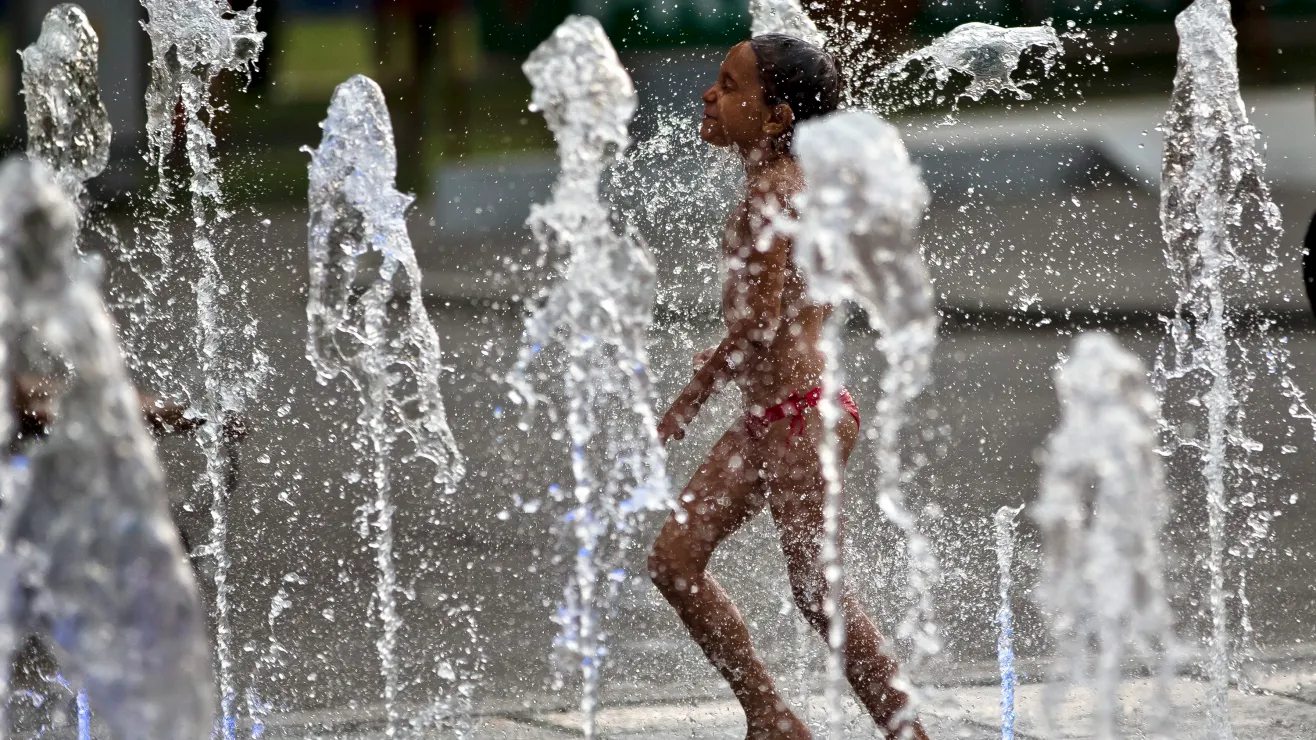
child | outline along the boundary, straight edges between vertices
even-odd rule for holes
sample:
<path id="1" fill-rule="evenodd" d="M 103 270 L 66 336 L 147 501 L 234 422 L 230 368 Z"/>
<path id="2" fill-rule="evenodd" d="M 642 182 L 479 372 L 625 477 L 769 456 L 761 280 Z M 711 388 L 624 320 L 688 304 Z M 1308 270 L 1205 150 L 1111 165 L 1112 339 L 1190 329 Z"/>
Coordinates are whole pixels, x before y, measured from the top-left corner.
<path id="1" fill-rule="evenodd" d="M 748 192 L 729 217 L 722 242 L 728 273 L 722 296 L 727 336 L 718 346 L 695 356 L 696 373 L 659 422 L 661 440 L 678 439 L 719 384 L 732 381 L 741 389 L 746 415 L 723 435 L 680 496 L 681 514 L 668 517 L 648 560 L 651 578 L 684 622 L 695 640 L 728 682 L 747 715 L 748 739 L 810 738 L 809 730 L 784 703 L 751 643 L 745 623 L 721 586 L 705 569 L 718 544 L 766 506 L 777 526 L 797 606 L 816 631 L 826 637 L 829 623 L 823 609 L 827 589 L 821 555 L 825 493 L 818 448 L 824 432 L 817 408 L 824 362 L 817 348 L 822 327 L 832 307 L 813 303 L 793 261 L 790 239 L 767 234 L 768 221 L 774 211 L 788 212 L 804 181 L 789 146 L 795 123 L 835 111 L 842 81 L 835 60 L 826 52 L 796 38 L 773 34 L 754 38 L 731 49 L 714 84 L 705 94 L 700 137 L 714 146 L 734 148 L 744 161 Z M 846 629 L 845 673 L 856 694 L 887 738 L 927 739 L 918 721 L 902 712 L 908 696 L 890 686 L 897 667 L 881 650 L 881 636 L 848 589 L 841 600 Z M 842 465 L 847 460 L 860 432 L 858 410 L 844 390 L 838 400 L 847 413 L 837 428 Z"/>

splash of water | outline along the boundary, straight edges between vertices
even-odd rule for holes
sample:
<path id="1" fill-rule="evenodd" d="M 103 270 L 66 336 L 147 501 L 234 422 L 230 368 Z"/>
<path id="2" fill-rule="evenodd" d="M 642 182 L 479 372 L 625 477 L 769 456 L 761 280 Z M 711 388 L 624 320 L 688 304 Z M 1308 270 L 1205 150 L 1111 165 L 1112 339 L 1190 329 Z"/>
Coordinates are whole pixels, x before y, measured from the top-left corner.
<path id="1" fill-rule="evenodd" d="M 268 634 L 265 649 L 255 665 L 250 685 L 246 690 L 246 703 L 251 736 L 253 740 L 264 735 L 266 727 L 266 719 L 273 708 L 272 702 L 261 698 L 259 687 L 263 684 L 262 679 L 272 682 L 284 679 L 288 650 L 278 638 L 277 620 L 293 604 L 288 591 L 288 586 L 305 584 L 305 579 L 295 572 L 285 573 L 282 579 L 282 584 L 271 599 L 266 622 Z"/>
<path id="2" fill-rule="evenodd" d="M 645 112 L 649 134 L 619 156 L 617 163 L 608 172 L 608 192 L 631 224 L 638 228 L 663 255 L 679 250 L 714 248 L 722 234 L 723 220 L 716 217 L 744 186 L 743 169 L 734 153 L 709 146 L 698 138 L 699 123 L 688 104 L 658 102 Z M 870 23 L 840 23 L 827 28 L 827 48 L 841 60 L 846 84 L 843 96 L 846 107 L 865 109 L 887 115 L 939 98 L 943 93 L 939 85 L 898 86 L 904 68 L 879 61 L 872 42 Z M 701 302 L 716 300 L 719 276 L 714 270 L 688 269 L 683 264 L 679 270 L 660 269 L 659 303 L 683 308 L 696 295 Z M 779 31 L 809 39 L 810 33 L 790 31 L 790 25 L 812 24 L 797 2 L 751 2 L 756 32 Z M 1047 64 L 1060 51 L 1051 28 L 996 30 L 1000 33 L 979 33 L 982 43 L 999 46 L 997 36 L 1017 41 L 1032 34 L 1039 39 Z M 1003 68 L 978 63 L 978 73 L 993 79 L 1010 80 L 1027 47 L 1011 58 L 998 49 L 995 55 Z M 960 33 L 961 52 L 938 54 L 966 74 L 971 74 L 969 61 L 954 62 L 955 58 L 974 59 L 966 34 Z M 909 77 L 928 68 L 927 64 L 913 62 L 909 54 Z M 689 177 L 670 177 L 672 173 L 699 173 Z M 934 42 L 933 47 L 947 48 L 948 41 Z M 1013 83 L 1018 88 L 1030 83 L 1020 81 Z"/>
<path id="3" fill-rule="evenodd" d="M 91 715 L 90 704 L 87 693 L 85 689 L 79 689 L 76 699 L 77 723 L 77 740 L 92 740 L 91 729 Z"/>
<path id="4" fill-rule="evenodd" d="M 1213 736 L 1223 739 L 1233 736 L 1227 700 L 1231 674 L 1226 582 L 1227 578 L 1228 524 L 1233 506 L 1230 489 L 1239 470 L 1239 456 L 1253 446 L 1240 429 L 1241 407 L 1230 364 L 1242 362 L 1228 336 L 1235 327 L 1229 313 L 1231 300 L 1246 301 L 1245 293 L 1259 294 L 1255 284 L 1276 263 L 1274 251 L 1282 227 L 1279 214 L 1264 180 L 1264 165 L 1256 146 L 1257 132 L 1248 119 L 1239 91 L 1235 32 L 1225 0 L 1196 0 L 1174 21 L 1181 41 L 1170 108 L 1162 124 L 1165 131 L 1160 213 L 1168 263 L 1173 273 L 1179 302 L 1169 323 L 1174 356 L 1161 358 L 1158 369 L 1166 382 L 1191 377 L 1207 384 L 1196 400 L 1206 411 L 1206 438 L 1175 440 L 1200 456 L 1206 492 L 1209 548 L 1206 562 L 1209 572 L 1211 719 Z M 1265 264 L 1257 264 L 1251 255 L 1264 254 Z"/>
<path id="5" fill-rule="evenodd" d="M 192 192 L 215 199 L 221 196 L 219 177 L 211 154 L 215 141 L 208 124 L 213 111 L 209 87 L 222 71 L 230 71 L 244 76 L 250 73 L 262 48 L 264 33 L 256 31 L 256 4 L 242 11 L 233 11 L 226 0 L 141 0 L 149 18 L 143 25 L 151 41 L 153 57 L 150 67 L 151 75 L 146 97 L 148 119 L 147 128 L 151 151 L 160 174 L 164 175 L 165 159 L 173 150 L 175 114 L 180 103 L 187 131 L 188 159 L 193 169 Z"/>
<path id="6" fill-rule="evenodd" d="M 216 140 L 210 126 L 216 112 L 211 99 L 212 82 L 223 71 L 248 75 L 261 49 L 264 34 L 256 31 L 256 4 L 243 11 L 233 11 L 226 0 L 141 0 L 149 17 L 144 26 L 152 45 L 151 75 L 146 95 L 148 141 L 159 179 L 155 198 L 161 205 L 170 203 L 166 162 L 174 146 L 175 114 L 180 107 L 186 133 L 186 156 L 190 171 L 192 251 L 183 258 L 195 274 L 191 276 L 197 310 L 194 342 L 202 389 L 189 391 L 191 412 L 210 421 L 199 428 L 196 437 L 205 455 L 205 471 L 195 488 L 211 497 L 212 530 L 202 552 L 213 557 L 216 598 L 216 648 L 225 739 L 232 740 L 237 692 L 233 670 L 232 634 L 229 624 L 229 558 L 227 550 L 227 498 L 232 456 L 225 452 L 225 427 L 242 411 L 266 372 L 264 354 L 243 346 L 243 332 L 232 325 L 231 305 L 240 300 L 221 272 L 215 241 L 217 224 L 229 215 L 222 205 L 221 176 L 213 155 Z M 154 249 L 165 265 L 171 265 L 167 219 L 155 224 Z M 159 290 L 169 270 L 146 281 L 148 294 Z M 160 369 L 162 387 L 178 380 L 166 362 Z"/>
<path id="7" fill-rule="evenodd" d="M 1159 452 L 1159 405 L 1144 364 L 1107 333 L 1093 332 L 1080 335 L 1072 344 L 1071 357 L 1056 370 L 1055 383 L 1061 402 L 1061 422 L 1048 440 L 1039 499 L 1032 511 L 1044 537 L 1044 570 L 1040 593 L 1057 645 L 1057 671 L 1071 681 L 1080 682 L 1091 676 L 1096 693 L 1093 729 L 1098 740 L 1121 738 L 1118 690 L 1126 660 L 1144 661 L 1156 680 L 1154 708 L 1167 708 L 1173 626 L 1164 584 L 1160 539 L 1169 508 Z M 1166 727 L 1163 713 L 1153 733 Z M 1048 701 L 1052 710 L 1060 701 Z"/>
<path id="8" fill-rule="evenodd" d="M 57 671 L 55 679 L 59 686 L 75 694 L 74 707 L 76 726 L 77 740 L 91 740 L 91 714 L 89 700 L 85 689 L 79 689 L 73 692 L 72 685 Z"/>
<path id="9" fill-rule="evenodd" d="M 633 85 L 597 20 L 572 15 L 532 53 L 522 68 L 533 87 L 532 109 L 542 112 L 558 143 L 562 169 L 549 202 L 533 206 L 528 222 L 542 250 L 568 258 L 556 284 L 549 291 L 546 302 L 527 319 L 523 343 L 516 365 L 507 378 L 513 400 L 532 408 L 541 400 L 528 373 L 537 355 L 553 341 L 558 327 L 567 329 L 562 340 L 569 364 L 565 377 L 575 501 L 565 520 L 573 538 L 574 567 L 558 617 L 562 630 L 557 643 L 563 654 L 578 662 L 582 683 L 581 709 L 586 737 L 595 736 L 594 717 L 605 637 L 600 620 L 615 598 L 620 557 L 639 513 L 668 507 L 664 452 L 658 442 L 645 346 L 655 297 L 655 271 L 650 254 L 634 233 L 615 234 L 598 190 L 604 169 L 629 142 L 627 127 L 637 106 Z"/>
<path id="10" fill-rule="evenodd" d="M 940 98 L 955 73 L 971 78 L 968 87 L 957 96 L 977 101 L 989 92 L 1008 93 L 1023 101 L 1032 98 L 1025 87 L 1036 84 L 1036 80 L 1015 80 L 1013 76 L 1029 50 L 1040 49 L 1038 59 L 1048 73 L 1061 53 L 1061 39 L 1050 25 L 1005 28 L 985 23 L 973 22 L 962 24 L 924 47 L 905 54 L 886 64 L 875 64 L 871 23 L 842 23 L 830 34 L 820 29 L 808 15 L 799 0 L 749 0 L 752 36 L 775 33 L 797 37 L 818 47 L 831 49 L 845 59 L 846 87 L 843 97 L 850 106 L 871 109 L 887 115 Z M 891 77 L 912 81 L 931 80 L 934 84 L 931 90 L 921 94 L 892 94 L 887 88 Z"/>
<path id="11" fill-rule="evenodd" d="M 450 494 L 465 470 L 447 421 L 439 385 L 441 362 L 439 337 L 427 315 L 421 295 L 422 277 L 406 228 L 405 211 L 414 198 L 396 191 L 397 157 L 391 122 L 381 88 L 370 78 L 357 74 L 336 88 L 324 123 L 322 140 L 309 162 L 309 225 L 310 292 L 307 308 L 308 325 L 307 354 L 322 385 L 341 375 L 355 386 L 364 409 L 357 420 L 372 448 L 375 500 L 360 511 L 374 529 L 373 546 L 378 574 L 376 593 L 383 632 L 376 644 L 381 663 L 389 738 L 396 734 L 400 717 L 395 703 L 401 686 L 395 650 L 401 619 L 397 613 L 397 585 L 394 563 L 390 466 L 401 437 L 409 439 L 414 455 L 434 464 L 434 483 Z"/>
<path id="12" fill-rule="evenodd" d="M 54 677 L 54 684 L 73 696 L 72 710 L 76 727 L 77 740 L 91 740 L 90 728 L 91 716 L 89 701 L 85 689 L 74 690 L 69 682 L 57 671 Z M 42 695 L 34 693 L 32 697 L 37 707 L 51 700 L 51 695 Z M 44 734 L 50 725 L 42 726 L 40 734 Z M 60 720 L 52 720 L 50 724 L 55 724 Z M 51 682 L 47 678 L 48 687 Z"/>
<path id="13" fill-rule="evenodd" d="M 1023 508 L 1022 504 L 1016 507 L 1001 506 L 994 516 L 996 553 L 999 575 L 999 605 L 996 619 L 998 627 L 997 654 L 1001 685 L 1001 740 L 1013 740 L 1015 736 L 1015 694 L 1017 680 L 1014 663 L 1015 657 L 1013 646 L 1013 614 L 1011 605 L 1012 573 L 1017 517 Z"/>
<path id="14" fill-rule="evenodd" d="M 0 500 L 14 503 L 0 508 L 0 654 L 7 662 L 12 660 L 26 632 L 22 624 L 22 594 L 20 586 L 23 572 L 12 534 L 18 506 L 29 487 L 28 458 L 21 454 L 14 454 L 0 464 Z M 8 275 L 4 265 L 6 258 L 0 249 L 0 310 L 0 331 L 3 331 L 4 341 L 0 341 L 0 391 L 11 393 L 11 354 L 9 350 L 9 340 L 14 334 L 16 311 L 10 300 Z M 0 671 L 0 727 L 11 728 L 14 714 L 11 710 L 16 692 L 10 693 L 11 671 L 9 665 Z M 13 422 L 12 414 L 4 414 L 0 422 L 0 432 L 12 440 Z"/>
<path id="15" fill-rule="evenodd" d="M 900 57 L 883 69 L 882 74 L 889 76 L 903 73 L 915 60 L 923 63 L 922 77 L 934 79 L 939 87 L 944 87 L 950 80 L 951 73 L 956 72 L 970 76 L 972 80 L 962 95 L 977 101 L 988 92 L 1008 92 L 1020 99 L 1026 100 L 1032 98 L 1023 85 L 1036 84 L 1031 81 L 1016 82 L 1012 77 L 1024 53 L 1034 47 L 1042 49 L 1041 60 L 1048 71 L 1059 55 L 1060 41 L 1054 29 L 1048 26 L 1003 28 L 990 24 L 973 22 L 960 25 L 928 46 Z"/>
<path id="16" fill-rule="evenodd" d="M 616 162 L 605 171 L 606 197 L 626 217 L 627 224 L 643 235 L 659 254 L 657 303 L 676 308 L 669 321 L 698 321 L 698 310 L 690 310 L 691 305 L 719 301 L 721 276 L 714 260 L 687 266 L 680 256 L 692 251 L 705 254 L 718 252 L 727 203 L 735 201 L 744 189 L 744 170 L 736 156 L 729 151 L 712 147 L 698 139 L 699 121 L 691 116 L 689 104 L 658 101 L 649 119 L 654 123 L 651 134 L 619 154 Z M 671 173 L 692 173 L 674 178 Z M 663 256 L 678 264 L 661 261 Z"/>
<path id="17" fill-rule="evenodd" d="M 41 164 L 12 160 L 0 168 L 0 255 L 18 320 L 5 339 L 35 370 L 60 379 L 54 411 L 57 423 L 47 440 L 33 449 L 28 462 L 28 485 L 5 501 L 3 527 L 6 554 L 18 562 L 24 583 L 36 592 L 18 608 L 25 628 L 46 634 L 67 656 L 65 670 L 88 691 L 115 738 L 158 738 L 203 737 L 210 729 L 213 706 L 210 654 L 201 599 L 169 512 L 164 480 L 118 348 L 114 325 L 98 293 L 99 263 L 82 259 L 76 251 L 76 211 Z"/>
<path id="18" fill-rule="evenodd" d="M 913 165 L 896 128 L 869 112 L 846 111 L 799 125 L 793 148 L 809 186 L 796 203 L 800 219 L 790 228 L 794 236 L 794 257 L 816 302 L 839 305 L 851 302 L 866 312 L 870 325 L 880 334 L 876 344 L 888 363 L 879 382 L 883 395 L 873 419 L 877 429 L 878 503 L 881 510 L 906 536 L 911 604 L 897 635 L 913 642 L 912 667 L 941 649 L 933 614 L 931 587 L 939 575 L 934 552 L 905 503 L 899 482 L 902 470 L 900 439 L 908 406 L 926 385 L 938 323 L 931 284 L 916 235 L 929 197 L 917 167 Z M 846 313 L 838 308 L 827 322 L 821 348 L 826 358 L 821 409 L 828 433 L 820 450 L 827 486 L 825 557 L 828 561 L 829 614 L 837 613 L 841 582 L 837 538 L 841 482 L 834 429 L 841 415 L 836 399 L 842 385 L 839 334 Z M 834 619 L 831 640 L 833 671 L 838 667 L 842 620 Z M 839 677 L 834 672 L 831 682 L 839 700 Z"/>
<path id="19" fill-rule="evenodd" d="M 1003 28 L 989 24 L 972 22 L 960 25 L 926 46 L 889 61 L 881 54 L 889 45 L 876 38 L 870 24 L 848 22 L 830 29 L 830 49 L 842 60 L 845 84 L 841 97 L 845 106 L 871 110 L 885 116 L 925 105 L 951 102 L 953 111 L 962 97 L 977 101 L 989 93 L 1005 94 L 1024 100 L 1031 98 L 1027 88 L 1036 84 L 1034 79 L 1015 80 L 1015 74 L 1026 59 L 1034 55 L 1043 67 L 1043 75 L 1050 72 L 1060 55 L 1062 38 L 1049 26 Z M 953 95 L 946 94 L 953 82 L 968 77 L 968 86 Z M 1080 32 L 1070 32 L 1064 38 L 1082 37 Z"/>
<path id="20" fill-rule="evenodd" d="M 487 664 L 487 657 L 480 646 L 481 638 L 474 615 L 463 607 L 457 609 L 455 605 L 444 610 L 448 617 L 462 624 L 469 648 L 461 651 L 454 651 L 444 659 L 434 661 L 434 676 L 443 682 L 447 688 L 412 716 L 408 729 L 408 736 L 429 737 L 437 731 L 443 736 L 453 735 L 458 738 L 474 737 L 472 720 L 473 698 Z"/>
<path id="21" fill-rule="evenodd" d="M 768 34 L 783 34 L 795 37 L 821 48 L 826 45 L 827 37 L 810 18 L 802 6 L 800 0 L 750 0 L 749 7 L 752 20 L 751 31 L 753 37 Z"/>
<path id="22" fill-rule="evenodd" d="M 98 80 L 98 39 L 83 10 L 73 3 L 54 6 L 45 16 L 38 40 L 22 51 L 22 93 L 25 99 L 29 157 L 43 162 L 53 173 L 57 183 L 75 205 L 82 204 L 86 181 L 101 174 L 108 164 L 111 133 L 111 125 L 100 96 Z"/>

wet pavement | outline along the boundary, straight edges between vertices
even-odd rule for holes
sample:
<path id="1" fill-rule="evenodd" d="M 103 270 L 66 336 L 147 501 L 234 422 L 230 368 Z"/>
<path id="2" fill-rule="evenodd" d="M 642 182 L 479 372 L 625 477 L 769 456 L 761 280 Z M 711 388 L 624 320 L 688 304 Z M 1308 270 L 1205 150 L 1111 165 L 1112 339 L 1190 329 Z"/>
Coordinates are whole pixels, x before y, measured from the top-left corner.
<path id="1" fill-rule="evenodd" d="M 640 740 L 737 740 L 745 735 L 744 719 L 736 702 L 728 697 L 689 694 L 682 696 L 650 696 L 612 702 L 597 714 L 597 737 Z M 1277 740 L 1303 740 L 1316 734 L 1316 704 L 1310 697 L 1316 663 L 1306 662 L 1270 665 L 1271 673 L 1248 691 L 1230 690 L 1231 724 L 1235 737 Z M 1149 678 L 1129 678 L 1118 695 L 1122 737 L 1145 737 L 1158 722 L 1169 722 L 1170 736 L 1186 740 L 1216 739 L 1208 714 L 1207 684 L 1184 676 L 1168 682 L 1168 704 L 1161 702 Z M 1014 702 L 1014 736 L 1020 740 L 1064 739 L 1085 740 L 1098 737 L 1092 725 L 1096 695 L 1088 688 L 1064 690 L 1056 684 L 1028 683 L 1017 686 Z M 929 687 L 923 694 L 920 715 L 930 737 L 939 740 L 990 740 L 1001 737 L 1001 694 L 999 686 L 987 682 Z M 270 738 L 319 737 L 346 740 L 383 738 L 383 709 L 377 706 L 358 709 L 292 713 L 269 719 L 262 736 Z M 477 713 L 470 728 L 473 736 L 493 740 L 552 740 L 583 737 L 578 711 L 533 711 L 492 707 Z M 847 697 L 843 703 L 844 719 L 840 738 L 876 738 L 876 728 L 860 707 Z M 825 724 L 825 701 L 819 694 L 797 697 L 792 706 L 819 736 Z M 455 737 L 454 732 L 439 730 L 417 735 L 428 738 Z"/>

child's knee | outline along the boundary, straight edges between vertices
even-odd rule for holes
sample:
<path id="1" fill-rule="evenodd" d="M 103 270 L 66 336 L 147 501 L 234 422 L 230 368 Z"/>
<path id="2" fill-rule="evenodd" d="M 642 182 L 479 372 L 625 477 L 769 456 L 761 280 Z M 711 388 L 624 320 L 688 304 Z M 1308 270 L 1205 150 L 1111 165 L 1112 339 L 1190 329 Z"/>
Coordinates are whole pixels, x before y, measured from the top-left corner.
<path id="1" fill-rule="evenodd" d="M 702 568 L 691 562 L 689 557 L 682 554 L 682 549 L 679 544 L 661 536 L 654 546 L 649 556 L 647 565 L 650 579 L 659 590 L 666 595 L 680 593 L 689 589 L 692 582 L 702 572 Z"/>

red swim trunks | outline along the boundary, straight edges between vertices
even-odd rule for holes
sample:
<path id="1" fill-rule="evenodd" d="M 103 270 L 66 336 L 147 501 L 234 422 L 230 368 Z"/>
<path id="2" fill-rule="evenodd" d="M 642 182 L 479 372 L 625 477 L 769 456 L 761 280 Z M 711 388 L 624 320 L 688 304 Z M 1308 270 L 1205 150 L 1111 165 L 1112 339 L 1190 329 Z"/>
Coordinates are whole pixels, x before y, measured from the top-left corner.
<path id="1" fill-rule="evenodd" d="M 759 439 L 773 423 L 785 419 L 790 419 L 790 433 L 787 439 L 804 433 L 805 426 L 804 413 L 807 409 L 817 406 L 822 396 L 822 387 L 815 387 L 801 396 L 795 391 L 784 401 L 766 409 L 761 415 L 745 414 L 745 427 L 751 439 Z M 861 422 L 858 408 L 848 391 L 842 388 L 838 396 L 838 400 L 842 408 L 854 418 L 857 424 Z"/>

